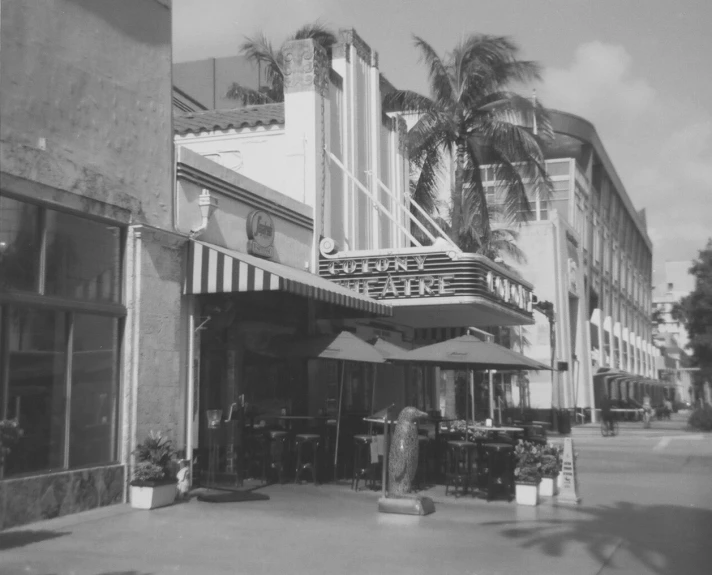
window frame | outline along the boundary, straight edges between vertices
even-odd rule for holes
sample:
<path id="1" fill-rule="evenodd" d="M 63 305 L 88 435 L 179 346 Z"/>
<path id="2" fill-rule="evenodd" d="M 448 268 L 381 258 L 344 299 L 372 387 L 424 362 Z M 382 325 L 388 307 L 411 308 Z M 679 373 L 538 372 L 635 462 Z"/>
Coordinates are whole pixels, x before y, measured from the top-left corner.
<path id="1" fill-rule="evenodd" d="M 0 417 L 7 418 L 10 410 L 9 401 L 10 352 L 9 347 L 9 311 L 12 307 L 48 311 L 65 315 L 66 342 L 63 350 L 66 355 L 63 386 L 65 390 L 63 463 L 60 468 L 50 468 L 13 474 L 12 478 L 44 474 L 50 472 L 112 464 L 118 461 L 120 456 L 119 431 L 121 417 L 122 361 L 127 312 L 125 304 L 126 256 L 128 229 L 126 225 L 104 218 L 88 216 L 70 210 L 60 209 L 51 204 L 36 202 L 2 190 L 0 194 L 17 201 L 35 206 L 39 209 L 38 231 L 40 246 L 36 264 L 38 271 L 33 291 L 13 289 L 0 291 Z M 111 457 L 109 461 L 73 467 L 69 466 L 72 387 L 72 374 L 75 318 L 77 314 L 111 317 L 117 321 L 116 329 L 114 379 L 112 387 L 116 397 L 112 412 L 113 424 L 110 431 L 111 443 Z M 47 210 L 60 212 L 76 217 L 112 226 L 118 229 L 118 266 L 116 270 L 118 291 L 117 302 L 101 302 L 45 294 L 47 246 Z"/>

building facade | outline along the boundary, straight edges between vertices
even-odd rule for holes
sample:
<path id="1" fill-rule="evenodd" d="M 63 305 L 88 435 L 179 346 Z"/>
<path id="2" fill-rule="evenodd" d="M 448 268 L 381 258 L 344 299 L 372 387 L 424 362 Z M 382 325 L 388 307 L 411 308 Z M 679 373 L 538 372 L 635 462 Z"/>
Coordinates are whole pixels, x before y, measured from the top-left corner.
<path id="1" fill-rule="evenodd" d="M 643 387 L 638 390 L 637 376 L 641 386 L 649 386 L 657 375 L 651 325 L 652 245 L 647 233 L 644 210 L 635 209 L 593 125 L 582 118 L 554 110 L 551 115 L 555 139 L 545 145 L 546 170 L 554 187 L 548 199 L 531 196 L 532 213 L 518 229 L 518 243 L 526 257 L 526 263 L 508 262 L 535 284 L 538 299 L 553 303 L 554 317 L 553 336 L 549 319 L 542 314 L 536 314 L 536 326 L 524 329 L 531 356 L 543 362 L 551 362 L 560 368 L 553 378 L 546 374 L 529 374 L 531 408 L 595 408 L 604 390 L 615 399 L 642 398 Z M 482 169 L 483 182 L 488 188 L 488 202 L 499 202 L 497 187 L 489 167 Z M 612 372 L 630 376 L 630 381 L 611 383 L 608 377 L 595 376 Z"/>
<path id="2" fill-rule="evenodd" d="M 311 41 L 292 41 L 283 47 L 286 62 L 284 103 L 176 114 L 175 125 L 178 166 L 178 195 L 189 194 L 188 202 L 199 202 L 202 186 L 211 196 L 220 192 L 217 179 L 204 178 L 199 186 L 187 187 L 182 157 L 219 171 L 222 182 L 229 177 L 253 180 L 266 190 L 309 215 L 312 234 L 308 252 L 287 264 L 314 274 L 311 282 L 323 282 L 375 307 L 375 313 L 322 313 L 312 306 L 303 333 L 333 333 L 347 329 L 368 342 L 380 338 L 405 349 L 461 334 L 470 326 L 532 324 L 532 286 L 515 273 L 483 257 L 463 253 L 444 236 L 430 238 L 430 245 L 421 245 L 411 232 L 405 121 L 398 115 L 385 115 L 381 109 L 382 96 L 392 88 L 378 69 L 378 55 L 352 30 L 342 30 L 330 57 Z M 269 342 L 295 330 L 273 325 L 275 320 L 239 318 L 240 311 L 228 329 L 240 332 L 221 350 L 210 350 L 205 343 L 196 344 L 204 360 L 213 351 L 219 356 L 234 353 L 234 342 L 244 339 L 252 355 L 237 351 L 234 360 L 224 360 L 233 370 L 235 386 L 210 398 L 203 395 L 208 379 L 220 379 L 200 372 L 194 382 L 202 403 L 193 427 L 206 432 L 201 418 L 208 402 L 219 402 L 223 411 L 242 394 L 248 403 L 260 402 L 263 412 L 298 411 L 310 416 L 333 415 L 338 399 L 338 362 L 309 361 L 299 383 L 286 387 L 281 397 L 258 397 L 248 381 L 281 378 L 264 373 L 264 368 L 276 369 L 274 357 L 268 362 L 255 356 L 268 354 Z M 396 408 L 411 404 L 429 411 L 454 412 L 453 374 L 433 369 L 408 369 L 388 365 L 351 367 L 344 373 L 344 408 L 354 425 L 369 413 L 393 403 Z M 244 233 L 241 226 L 209 224 L 198 240 L 237 260 L 248 261 L 250 245 L 233 240 Z M 193 290 L 196 306 L 211 306 L 204 288 Z M 242 306 L 234 282 L 224 292 L 239 310 Z M 205 342 L 215 314 L 203 312 L 199 316 L 213 318 L 199 334 Z M 261 265 L 266 270 L 275 258 L 263 252 Z M 199 434 L 192 440 L 197 450 L 206 447 Z M 299 374 L 297 367 L 285 365 L 285 373 Z M 262 323 L 263 335 L 256 337 L 256 323 Z M 217 284 L 225 284 L 216 263 Z M 209 278 L 214 277 L 200 269 L 194 273 Z M 221 213 L 224 199 L 220 197 L 216 214 Z M 263 209 L 273 216 L 275 206 Z"/>
<path id="3" fill-rule="evenodd" d="M 186 380 L 181 368 L 181 355 L 186 346 L 185 317 L 181 315 L 180 236 L 173 232 L 171 102 L 171 3 L 158 0 L 131 0 L 127 2 L 55 0 L 45 3 L 2 2 L 0 68 L 3 77 L 0 104 L 0 419 L 16 419 L 24 433 L 5 460 L 0 481 L 0 528 L 126 500 L 127 466 L 137 438 L 159 429 L 176 441 L 185 434 L 182 412 Z"/>
<path id="4" fill-rule="evenodd" d="M 655 286 L 653 293 L 653 332 L 654 344 L 660 352 L 657 362 L 657 369 L 661 380 L 668 382 L 675 386 L 674 399 L 684 404 L 694 403 L 693 380 L 694 370 L 691 366 L 691 359 L 685 351 L 689 338 L 684 325 L 673 313 L 674 307 L 695 288 L 695 278 L 688 272 L 694 262 L 690 261 L 669 261 L 664 263 L 664 274 L 660 283 Z"/>

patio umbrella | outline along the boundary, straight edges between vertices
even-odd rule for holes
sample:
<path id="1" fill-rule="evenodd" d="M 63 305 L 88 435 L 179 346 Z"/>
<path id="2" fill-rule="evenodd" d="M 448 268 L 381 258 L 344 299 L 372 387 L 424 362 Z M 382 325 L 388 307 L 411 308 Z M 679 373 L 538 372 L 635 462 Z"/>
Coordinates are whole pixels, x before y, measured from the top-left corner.
<path id="1" fill-rule="evenodd" d="M 369 341 L 386 360 L 393 359 L 398 359 L 410 350 L 408 350 L 400 346 L 383 339 L 381 337 L 377 337 Z"/>
<path id="2" fill-rule="evenodd" d="M 407 351 L 399 357 L 391 358 L 390 361 L 409 361 L 442 366 L 459 365 L 466 365 L 473 369 L 486 370 L 490 369 L 505 370 L 551 370 L 551 367 L 495 343 L 481 340 L 473 335 L 464 335 L 456 338 Z"/>
<path id="3" fill-rule="evenodd" d="M 551 367 L 490 341 L 484 341 L 472 335 L 464 335 L 459 337 L 415 349 L 407 352 L 398 357 L 390 358 L 389 361 L 406 361 L 448 367 L 460 365 L 473 370 L 551 370 Z M 474 389 L 471 389 L 472 398 L 474 401 Z M 474 422 L 474 404 L 472 416 Z M 472 380 L 469 387 L 474 387 Z M 492 394 L 490 394 L 490 404 L 492 400 Z"/>
<path id="4" fill-rule="evenodd" d="M 336 438 L 336 445 L 334 457 L 334 473 L 336 474 L 338 459 L 338 447 L 342 410 L 345 362 L 350 361 L 369 363 L 385 363 L 384 356 L 373 346 L 349 332 L 343 331 L 337 334 L 310 336 L 304 337 L 296 341 L 282 343 L 274 350 L 282 357 L 295 357 L 319 359 L 334 359 L 340 362 L 341 371 L 339 393 Z"/>

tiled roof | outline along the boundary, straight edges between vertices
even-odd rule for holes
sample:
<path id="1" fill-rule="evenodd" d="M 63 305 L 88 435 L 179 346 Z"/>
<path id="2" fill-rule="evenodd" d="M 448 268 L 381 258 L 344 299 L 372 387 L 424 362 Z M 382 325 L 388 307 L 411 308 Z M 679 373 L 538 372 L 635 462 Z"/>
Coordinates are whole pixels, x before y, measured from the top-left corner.
<path id="1" fill-rule="evenodd" d="M 281 125 L 285 122 L 284 103 L 275 103 L 262 105 L 248 106 L 234 109 L 220 110 L 211 110 L 174 115 L 174 130 L 177 135 L 223 130 L 247 128 L 256 126 Z"/>

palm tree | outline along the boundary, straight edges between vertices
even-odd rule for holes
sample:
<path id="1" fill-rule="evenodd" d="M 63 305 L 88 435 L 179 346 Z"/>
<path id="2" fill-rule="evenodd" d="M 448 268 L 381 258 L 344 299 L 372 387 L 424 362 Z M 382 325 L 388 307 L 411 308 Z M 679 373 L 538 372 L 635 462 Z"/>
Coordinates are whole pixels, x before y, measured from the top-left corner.
<path id="1" fill-rule="evenodd" d="M 481 175 L 481 166 L 492 165 L 503 212 L 507 219 L 518 221 L 531 212 L 527 191 L 548 197 L 550 183 L 545 170 L 540 138 L 554 136 L 546 111 L 542 106 L 509 90 L 511 84 L 539 79 L 539 67 L 536 63 L 518 59 L 518 47 L 507 38 L 476 34 L 466 38 L 443 60 L 424 39 L 415 36 L 415 43 L 428 69 L 430 98 L 409 90 L 392 92 L 384 100 L 384 108 L 389 111 L 418 113 L 419 117 L 408 136 L 412 168 L 420 174 L 412 190 L 415 201 L 428 206 L 434 205 L 440 181 L 438 176 L 454 156 L 455 180 L 451 192 L 450 235 L 457 244 L 468 251 L 489 251 L 496 246 L 507 246 L 512 242 L 498 243 L 508 235 L 500 231 L 495 233 L 491 226 L 491 209 L 487 203 Z M 537 130 L 530 129 L 526 124 L 537 125 Z"/>
<path id="2" fill-rule="evenodd" d="M 264 74 L 265 83 L 256 90 L 242 85 L 236 82 L 231 85 L 226 95 L 229 98 L 238 100 L 244 105 L 284 102 L 284 64 L 281 48 L 275 52 L 270 41 L 263 33 L 259 33 L 255 38 L 246 37 L 240 48 L 240 52 L 250 61 L 258 66 Z M 292 36 L 288 38 L 285 42 L 292 40 L 312 39 L 329 52 L 331 48 L 337 41 L 337 36 L 318 21 L 303 26 Z"/>

